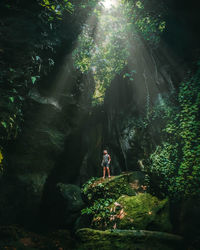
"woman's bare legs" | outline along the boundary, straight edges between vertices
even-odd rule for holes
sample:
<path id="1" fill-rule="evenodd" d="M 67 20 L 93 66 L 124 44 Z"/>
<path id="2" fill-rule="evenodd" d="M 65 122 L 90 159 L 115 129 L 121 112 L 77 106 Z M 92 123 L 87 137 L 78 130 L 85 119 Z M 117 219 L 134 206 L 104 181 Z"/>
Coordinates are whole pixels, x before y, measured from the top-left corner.
<path id="1" fill-rule="evenodd" d="M 111 176 L 110 175 L 110 171 L 109 167 L 107 167 L 107 171 L 109 179 Z"/>
<path id="2" fill-rule="evenodd" d="M 106 168 L 107 167 L 103 167 L 103 178 L 105 178 Z"/>

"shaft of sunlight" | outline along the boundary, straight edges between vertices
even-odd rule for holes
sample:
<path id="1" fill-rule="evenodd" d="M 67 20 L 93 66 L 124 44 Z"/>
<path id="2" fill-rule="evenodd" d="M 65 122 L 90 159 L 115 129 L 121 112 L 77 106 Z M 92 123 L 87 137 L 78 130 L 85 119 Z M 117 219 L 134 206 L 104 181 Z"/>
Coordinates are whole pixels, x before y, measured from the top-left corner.
<path id="1" fill-rule="evenodd" d="M 113 7 L 117 6 L 118 2 L 117 0 L 103 0 L 102 3 L 104 6 L 106 10 L 107 8 L 107 10 L 112 8 Z"/>

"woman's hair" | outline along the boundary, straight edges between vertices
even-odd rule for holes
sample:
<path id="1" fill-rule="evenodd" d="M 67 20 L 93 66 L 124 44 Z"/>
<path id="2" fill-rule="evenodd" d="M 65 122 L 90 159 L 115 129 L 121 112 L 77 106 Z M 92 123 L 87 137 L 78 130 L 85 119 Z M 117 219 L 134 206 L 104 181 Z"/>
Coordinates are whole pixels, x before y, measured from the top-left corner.
<path id="1" fill-rule="evenodd" d="M 104 150 L 103 152 L 104 154 L 108 153 L 107 150 Z"/>

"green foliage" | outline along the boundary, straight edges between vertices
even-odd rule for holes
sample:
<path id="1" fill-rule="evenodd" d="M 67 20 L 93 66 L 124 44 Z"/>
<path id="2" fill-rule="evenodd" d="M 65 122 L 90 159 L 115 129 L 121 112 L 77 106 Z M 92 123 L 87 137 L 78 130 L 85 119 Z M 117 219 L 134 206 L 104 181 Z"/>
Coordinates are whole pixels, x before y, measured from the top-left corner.
<path id="1" fill-rule="evenodd" d="M 200 112 L 199 114 L 200 106 L 200 87 L 199 83 L 200 79 L 200 67 L 196 74 L 188 81 L 182 83 L 180 87 L 179 100 L 181 108 L 181 112 L 179 116 L 180 121 L 179 126 L 179 134 L 181 138 L 182 148 L 182 159 L 178 173 L 177 181 L 177 189 L 184 193 L 186 195 L 191 195 L 200 194 L 199 186 L 200 174 Z"/>
<path id="2" fill-rule="evenodd" d="M 114 200 L 112 195 L 110 196 L 109 188 L 108 187 L 107 188 L 105 183 L 98 182 L 98 178 L 96 178 L 92 177 L 89 181 L 84 184 L 82 188 L 82 192 L 87 199 L 87 203 L 91 205 L 87 207 L 83 209 L 82 208 L 81 214 L 84 215 L 88 215 L 92 217 L 94 217 L 97 213 L 98 215 L 98 219 L 93 221 L 93 226 L 95 227 L 100 224 L 99 223 L 103 226 L 106 222 L 108 222 L 110 217 L 112 214 L 109 207 Z"/>
<path id="3" fill-rule="evenodd" d="M 94 40 L 89 36 L 88 31 L 88 27 L 89 26 L 85 25 L 82 32 L 82 36 L 78 38 L 78 48 L 73 51 L 74 61 L 75 67 L 83 73 L 89 71 L 91 64 L 92 50 L 94 42 Z"/>
<path id="4" fill-rule="evenodd" d="M 37 78 L 34 76 L 32 77 L 31 78 L 33 85 L 35 83 Z"/>
<path id="5" fill-rule="evenodd" d="M 104 228 L 108 227 L 109 224 L 111 224 L 110 218 L 116 213 L 110 209 L 110 205 L 115 201 L 111 198 L 106 198 L 108 199 L 101 199 L 95 200 L 95 201 L 92 206 L 86 208 L 81 211 L 82 216 L 83 215 L 86 214 L 93 217 L 92 223 L 92 227 L 97 228 L 102 227 L 100 228 Z"/>
<path id="6" fill-rule="evenodd" d="M 73 5 L 70 1 L 66 0 L 61 0 L 63 1 L 57 0 L 41 0 L 41 6 L 45 7 L 46 8 L 50 11 L 54 13 L 57 17 L 57 18 L 61 18 L 59 17 L 62 16 L 63 12 L 66 11 L 67 11 L 72 14 L 74 10 L 74 6 Z M 53 18 L 49 19 L 52 20 L 52 19 Z"/>
<path id="7" fill-rule="evenodd" d="M 135 80 L 134 79 L 134 74 L 135 76 L 136 72 L 135 70 L 131 70 L 130 73 L 125 73 L 123 76 L 123 78 L 127 78 L 131 81 Z"/>
<path id="8" fill-rule="evenodd" d="M 97 178 L 93 177 L 90 179 L 83 185 L 81 190 L 84 195 L 87 195 L 88 191 L 88 188 L 99 178 L 95 177 Z"/>
<path id="9" fill-rule="evenodd" d="M 158 226 L 167 231 L 170 230 L 171 226 L 169 221 L 168 200 L 166 199 L 161 201 L 154 197 L 149 194 L 139 193 L 136 195 L 134 188 L 132 186 L 132 193 L 129 187 L 131 186 L 128 182 L 133 183 L 138 177 L 137 173 L 132 172 L 134 173 L 124 174 L 117 176 L 112 179 L 102 181 L 101 179 L 92 179 L 87 182 L 83 187 L 82 191 L 87 199 L 88 206 L 81 211 L 82 215 L 88 215 L 91 220 L 91 227 L 101 229 L 112 228 L 117 225 L 117 229 L 146 229 L 152 227 L 151 229 L 158 229 Z"/>
<path id="10" fill-rule="evenodd" d="M 199 114 L 200 102 L 200 87 L 199 83 L 200 79 L 200 67 L 194 75 L 189 75 L 187 80 L 182 82 L 179 89 L 178 99 L 180 108 L 178 112 L 172 112 L 176 110 L 171 108 L 171 112 L 168 112 L 168 123 L 163 131 L 166 135 L 165 141 L 162 145 L 157 147 L 156 151 L 151 156 L 152 163 L 147 171 L 156 176 L 159 177 L 159 188 L 162 195 L 169 195 L 173 197 L 179 197 L 199 196 L 200 194 L 200 141 L 200 118 Z"/>
<path id="11" fill-rule="evenodd" d="M 1 100 L 0 107 L 0 146 L 5 147 L 9 141 L 14 141 L 23 129 L 24 116 L 24 112 L 28 112 L 28 102 L 30 90 L 34 87 L 38 87 L 52 71 L 56 63 L 56 52 L 61 48 L 61 44 L 65 44 L 66 48 L 70 50 L 73 42 L 76 38 L 82 25 L 85 21 L 97 1 L 95 0 L 88 0 L 84 1 L 86 9 L 83 8 L 81 1 L 74 1 L 62 0 L 45 0 L 29 1 L 28 4 L 23 1 L 13 1 L 7 0 L 0 2 L 0 31 L 1 35 L 0 52 L 0 96 Z"/>
<path id="12" fill-rule="evenodd" d="M 105 183 L 103 183 L 99 181 L 98 180 L 97 182 L 98 178 L 94 178 L 94 177 L 89 180 L 89 181 L 84 184 L 82 188 L 82 192 L 85 196 L 87 199 L 89 203 L 91 203 L 95 200 L 101 198 L 105 198 L 109 196 L 108 192 L 108 188 Z"/>
<path id="13" fill-rule="evenodd" d="M 0 29 L 1 37 L 0 60 L 0 96 L 1 100 L 0 129 L 0 145 L 5 144 L 7 140 L 11 140 L 16 139 L 21 130 L 23 123 L 23 112 L 30 89 L 35 85 L 39 85 L 41 80 L 51 73 L 55 65 L 55 55 L 62 42 L 66 43 L 66 36 L 69 48 L 82 24 L 90 13 L 97 1 L 95 0 L 88 0 L 84 2 L 86 11 L 80 1 L 59 0 L 44 0 L 32 1 L 27 5 L 22 1 L 11 1 L 7 0 L 0 3 L 0 12 L 5 14 L 0 15 Z M 65 17 L 65 23 L 62 21 Z"/>
<path id="14" fill-rule="evenodd" d="M 165 22 L 162 17 L 162 12 L 159 8 L 159 14 L 152 10 L 155 6 L 153 4 L 151 10 L 146 3 L 146 1 L 119 1 L 118 5 L 112 8 L 112 10 L 105 10 L 99 7 L 94 10 L 93 14 L 98 13 L 96 16 L 95 23 L 85 25 L 82 33 L 79 38 L 76 49 L 73 54 L 75 68 L 86 74 L 89 72 L 93 72 L 94 80 L 96 85 L 93 97 L 93 103 L 94 105 L 103 103 L 106 90 L 116 75 L 120 75 L 125 67 L 126 67 L 131 56 L 133 56 L 130 52 L 142 43 L 142 38 L 153 47 L 158 46 L 160 34 L 165 30 Z M 130 81 L 134 80 L 135 69 L 126 73 L 123 77 L 127 77 Z M 158 4 L 153 3 L 157 6 Z"/>
<path id="15" fill-rule="evenodd" d="M 95 178 L 90 179 L 87 183 L 83 185 L 82 190 L 82 192 L 89 203 L 91 203 L 99 199 L 105 199 L 109 198 L 116 199 L 121 195 L 124 194 L 131 195 L 135 195 L 135 192 L 131 187 L 128 181 L 128 176 L 124 175 L 121 175 L 111 180 L 107 180 L 103 181 L 101 179 Z"/>
<path id="16" fill-rule="evenodd" d="M 92 206 L 82 209 L 81 214 L 83 215 L 85 214 L 90 215 L 94 215 L 98 213 L 101 216 L 99 217 L 105 218 L 109 216 L 110 216 L 110 211 L 109 207 L 110 205 L 114 200 L 111 198 L 107 198 L 109 199 L 101 199 L 95 200 L 95 201 Z"/>
<path id="17" fill-rule="evenodd" d="M 114 221 L 113 219 L 117 212 L 117 209 L 113 209 L 111 205 L 122 195 L 128 195 L 132 196 L 136 195 L 136 193 L 129 183 L 134 176 L 133 172 L 128 174 L 123 174 L 109 179 L 102 180 L 102 178 L 93 178 L 83 185 L 82 190 L 83 195 L 88 206 L 81 211 L 82 215 L 86 215 L 90 216 L 91 220 L 92 220 L 91 225 L 96 228 L 108 228 L 108 226 L 112 228 Z"/>
<path id="18" fill-rule="evenodd" d="M 164 19 L 163 18 L 164 11 L 162 1 L 158 4 L 158 2 L 154 0 L 150 2 L 145 0 L 135 1 L 123 0 L 122 2 L 126 3 L 127 4 L 127 8 L 125 9 L 127 18 L 128 18 L 130 26 L 129 29 L 132 30 L 132 35 L 137 37 L 137 33 L 144 39 L 152 46 L 154 47 L 158 45 L 160 40 L 160 34 L 164 31 L 166 27 L 166 23 Z"/>
<path id="19" fill-rule="evenodd" d="M 4 40 L 2 44 L 5 44 L 1 50 L 2 56 L 0 60 L 0 67 L 1 71 L 0 78 L 0 90 L 1 103 L 0 126 L 0 143 L 3 147 L 7 140 L 11 140 L 16 139 L 21 130 L 23 122 L 23 107 L 29 91 L 33 84 L 34 84 L 43 76 L 50 72 L 52 68 L 52 65 L 49 66 L 48 61 L 48 57 L 50 58 L 54 53 L 55 40 L 49 36 L 52 31 L 48 22 L 49 17 L 44 8 L 40 6 L 41 1 L 36 1 L 30 5 L 30 9 L 25 6 L 23 6 L 22 1 L 11 2 L 9 9 L 12 9 L 12 15 L 8 10 L 7 17 L 4 14 L 0 19 L 2 26 L 0 27 L 0 31 L 5 40 L 7 33 L 10 41 Z M 24 34 L 21 37 L 21 28 L 27 26 L 30 28 L 30 33 Z M 0 9 L 3 11 L 7 11 L 6 3 L 0 3 Z M 5 25 L 7 19 L 11 20 L 8 27 Z M 31 33 L 32 30 L 37 30 L 37 27 L 40 27 L 38 32 Z M 9 19 L 11 14 L 13 18 Z M 30 18 L 26 17 L 27 14 Z M 12 58 L 10 55 L 12 52 Z"/>
<path id="20" fill-rule="evenodd" d="M 159 194 L 163 196 L 169 195 L 167 194 L 175 192 L 174 187 L 175 189 L 174 185 L 176 180 L 177 172 L 177 170 L 179 166 L 179 160 L 177 156 L 179 147 L 178 143 L 173 144 L 173 145 L 168 142 L 164 142 L 161 146 L 158 146 L 153 154 L 151 154 L 150 159 L 152 163 L 150 167 L 149 172 L 151 173 L 151 177 L 156 179 L 159 185 Z"/>

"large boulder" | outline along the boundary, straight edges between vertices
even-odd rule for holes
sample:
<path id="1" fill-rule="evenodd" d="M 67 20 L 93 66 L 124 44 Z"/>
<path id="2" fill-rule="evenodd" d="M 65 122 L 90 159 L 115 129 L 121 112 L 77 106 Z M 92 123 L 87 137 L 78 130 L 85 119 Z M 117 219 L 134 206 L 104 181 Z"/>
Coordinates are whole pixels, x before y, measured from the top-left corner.
<path id="1" fill-rule="evenodd" d="M 133 196 L 137 194 L 137 192 L 142 191 L 141 189 L 141 185 L 143 184 L 145 176 L 144 173 L 135 171 L 135 172 L 122 173 L 121 175 L 110 177 L 112 178 L 101 179 L 103 178 L 98 178 L 91 180 L 90 180 L 84 185 L 82 190 L 83 192 L 84 198 L 86 202 L 91 203 L 98 199 L 103 198 L 112 198 L 116 199 L 118 198 L 122 195 L 126 195 Z"/>
<path id="2" fill-rule="evenodd" d="M 133 197 L 123 195 L 110 207 L 115 213 L 111 218 L 116 223 L 113 225 L 119 229 L 133 229 L 142 230 L 146 229 L 167 232 L 171 232 L 172 226 L 170 221 L 169 210 L 169 204 L 168 199 L 160 200 L 156 197 L 152 196 L 153 195 L 147 193 L 143 193 L 136 196 L 131 196 Z"/>
<path id="3" fill-rule="evenodd" d="M 58 183 L 57 186 L 57 190 L 58 188 L 59 195 L 63 202 L 64 203 L 66 204 L 69 211 L 70 212 L 76 212 L 81 210 L 81 209 L 84 205 L 83 201 L 81 197 L 81 191 L 79 187 L 77 185 L 69 184 Z"/>
<path id="4" fill-rule="evenodd" d="M 84 216 L 88 215 L 91 221 L 89 227 L 102 230 L 109 229 L 121 229 L 156 230 L 166 232 L 171 232 L 172 228 L 170 220 L 169 204 L 168 199 L 160 200 L 156 197 L 146 192 L 146 187 L 144 184 L 144 173 L 140 172 L 129 172 L 110 178 L 105 179 L 100 178 L 91 180 L 83 186 L 82 190 L 86 198 L 86 201 L 88 206 L 82 210 L 82 215 Z"/>
<path id="5" fill-rule="evenodd" d="M 174 250 L 183 249 L 181 245 L 182 245 L 182 238 L 179 236 L 167 233 L 153 231 L 137 230 L 108 230 L 104 231 L 89 229 L 90 228 L 85 228 L 77 231 L 76 235 L 77 237 L 77 245 L 76 250 L 86 250 L 91 249 L 89 250 L 99 249 L 110 250 L 114 249 L 115 250 L 119 249 L 140 250 L 146 250 L 144 249 L 153 250 Z"/>

